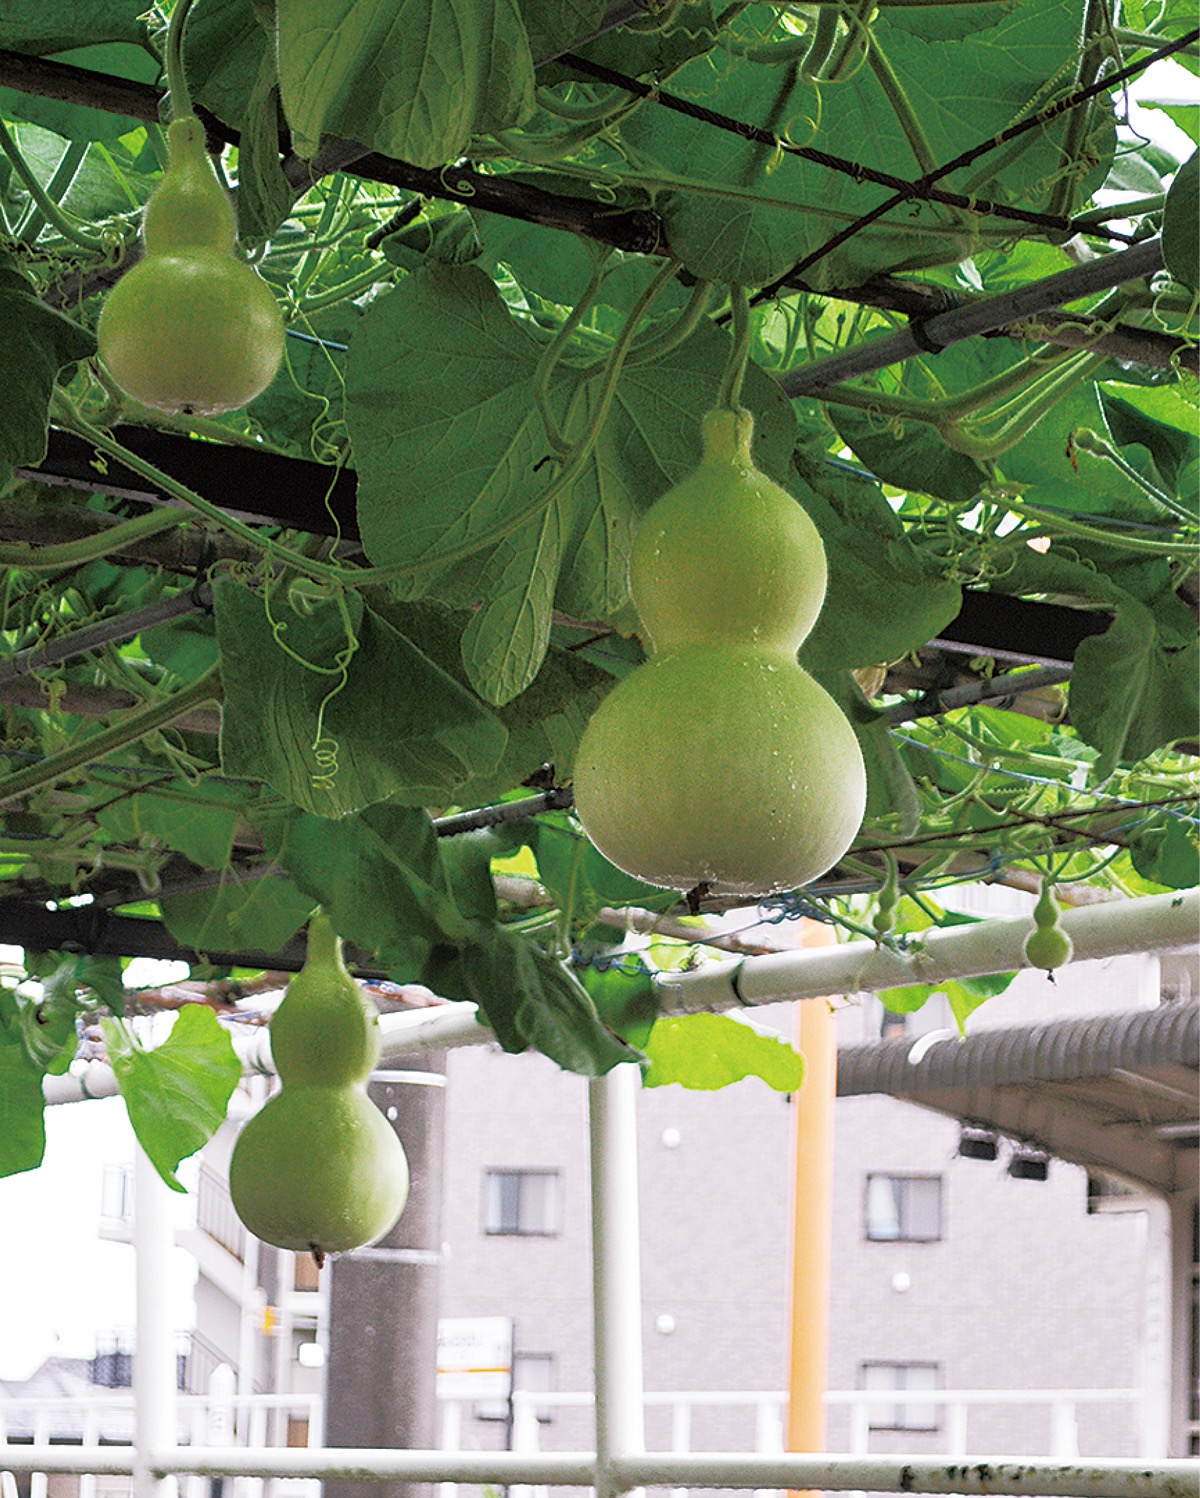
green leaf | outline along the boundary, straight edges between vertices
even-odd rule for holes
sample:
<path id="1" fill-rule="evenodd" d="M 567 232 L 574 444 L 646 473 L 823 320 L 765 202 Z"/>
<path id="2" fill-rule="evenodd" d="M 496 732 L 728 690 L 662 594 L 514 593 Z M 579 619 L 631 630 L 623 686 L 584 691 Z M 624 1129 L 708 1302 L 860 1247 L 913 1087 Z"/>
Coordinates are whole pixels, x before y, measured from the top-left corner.
<path id="1" fill-rule="evenodd" d="M 445 601 L 472 604 L 483 595 L 489 602 L 465 643 L 464 658 L 477 689 L 498 703 L 535 675 L 549 631 L 551 605 L 581 620 L 608 617 L 628 601 L 628 556 L 640 512 L 699 461 L 699 415 L 715 402 L 729 342 L 716 328 L 705 328 L 665 357 L 626 369 L 593 452 L 575 483 L 560 494 L 553 517 L 537 500 L 551 482 L 546 435 L 532 394 L 541 345 L 505 305 L 489 277 L 477 267 L 427 266 L 371 306 L 354 334 L 347 367 L 347 414 L 359 477 L 358 522 L 371 561 L 404 570 L 410 597 L 437 589 Z M 752 370 L 745 395 L 757 418 L 759 464 L 769 472 L 785 471 L 795 428 L 791 412 L 776 385 Z M 581 434 L 594 411 L 596 381 L 563 364 L 550 394 L 559 419 Z M 473 568 L 460 584 L 451 568 L 469 559 L 493 557 L 483 582 Z"/>
<path id="2" fill-rule="evenodd" d="M 1103 778 L 1120 761 L 1137 762 L 1161 746 L 1182 739 L 1195 739 L 1200 721 L 1200 645 L 1195 639 L 1185 648 L 1173 647 L 1162 640 L 1158 621 L 1152 612 L 1130 600 L 1119 607 L 1113 623 L 1103 635 L 1088 637 L 1077 647 L 1069 701 L 1073 722 L 1083 738 L 1101 751 L 1096 773 Z"/>
<path id="3" fill-rule="evenodd" d="M 238 189 L 236 203 L 239 237 L 244 241 L 265 241 L 275 234 L 290 212 L 298 195 L 283 172 L 280 154 L 280 130 L 282 118 L 273 51 L 264 48 L 259 68 L 247 103 L 242 125 L 238 156 Z"/>
<path id="4" fill-rule="evenodd" d="M 607 8 L 606 0 L 519 0 L 519 7 L 527 31 L 531 55 L 536 62 L 568 49 L 575 42 L 599 29 Z"/>
<path id="5" fill-rule="evenodd" d="M 1200 830 L 1194 817 L 1167 809 L 1160 813 L 1152 814 L 1128 836 L 1133 864 L 1138 873 L 1155 884 L 1168 888 L 1190 888 L 1200 882 Z"/>
<path id="6" fill-rule="evenodd" d="M 225 773 L 266 780 L 299 807 L 332 818 L 388 798 L 417 805 L 443 800 L 458 783 L 497 765 L 507 738 L 502 724 L 480 703 L 355 593 L 346 598 L 346 612 L 332 599 L 298 613 L 276 588 L 268 598 L 225 577 L 215 585 L 215 603 L 225 696 L 221 748 Z M 380 682 L 388 683 L 388 711 L 380 711 Z"/>
<path id="7" fill-rule="evenodd" d="M 37 466 L 47 452 L 48 405 L 59 370 L 95 353 L 94 335 L 38 300 L 25 278 L 0 258 L 0 356 L 4 361 L 7 395 L 0 409 L 0 473 L 14 466 Z"/>
<path id="8" fill-rule="evenodd" d="M 0 1028 L 0 1178 L 35 1168 L 41 1164 L 45 1150 L 44 1103 L 42 1084 L 43 1071 L 30 1060 L 24 1048 Z"/>
<path id="9" fill-rule="evenodd" d="M 229 865 L 235 830 L 248 798 L 245 788 L 224 785 L 211 779 L 192 789 L 183 786 L 165 791 L 139 792 L 96 809 L 97 823 L 116 840 L 137 844 L 145 841 L 158 842 L 177 851 L 202 868 L 221 869 Z"/>
<path id="10" fill-rule="evenodd" d="M 146 9 L 140 0 L 80 0 L 68 10 L 46 5 L 44 0 L 6 0 L 0 11 L 0 47 L 41 56 L 55 54 L 74 47 L 118 41 L 146 44 Z"/>
<path id="11" fill-rule="evenodd" d="M 227 124 L 240 131 L 256 128 L 250 115 L 254 93 L 263 77 L 264 58 L 269 60 L 274 75 L 274 40 L 263 20 L 258 0 L 202 0 L 189 18 L 185 40 L 185 60 L 189 86 L 194 101 L 202 105 Z"/>
<path id="12" fill-rule="evenodd" d="M 987 483 L 988 473 L 979 463 L 950 447 L 933 427 L 913 420 L 898 431 L 861 411 L 830 405 L 830 417 L 840 436 L 876 477 L 905 490 L 928 494 L 955 504 L 969 504 Z"/>
<path id="13" fill-rule="evenodd" d="M 630 1044 L 643 1051 L 659 1015 L 653 974 L 636 953 L 591 956 L 579 966 L 579 977 L 605 1026 Z"/>
<path id="14" fill-rule="evenodd" d="M 342 819 L 333 833 L 327 821 L 298 811 L 263 828 L 268 845 L 310 900 L 326 909 L 339 932 L 363 950 L 374 952 L 393 975 L 417 977 L 431 949 L 442 944 L 458 945 L 473 940 L 473 928 L 455 902 L 428 815 L 424 811 L 383 803 Z"/>
<path id="15" fill-rule="evenodd" d="M 152 1050 L 144 1049 L 124 1023 L 105 1019 L 103 1027 L 108 1053 L 135 1134 L 163 1181 L 175 1191 L 184 1191 L 174 1172 L 181 1161 L 201 1148 L 212 1136 L 225 1118 L 229 1100 L 243 1072 L 229 1035 L 212 1010 L 205 1005 L 189 1004 L 180 1009 L 167 1040 Z"/>
<path id="16" fill-rule="evenodd" d="M 675 1083 L 690 1089 L 717 1090 L 753 1075 L 778 1092 L 794 1092 L 803 1084 L 805 1069 L 803 1057 L 781 1036 L 752 1024 L 742 1016 L 710 1013 L 661 1017 L 657 1020 L 645 1048 L 649 1064 L 643 1074 L 643 1085 L 651 1087 Z"/>
<path id="17" fill-rule="evenodd" d="M 1168 192 L 1164 209 L 1162 236 L 1164 261 L 1172 277 L 1193 291 L 1200 288 L 1200 157 L 1195 151 L 1179 170 Z"/>
<path id="18" fill-rule="evenodd" d="M 569 814 L 551 812 L 538 817 L 530 826 L 530 842 L 537 861 L 539 880 L 551 893 L 573 932 L 593 925 L 601 908 L 634 905 L 653 910 L 668 908 L 678 900 L 678 892 L 647 884 L 618 869 L 594 847 Z"/>
<path id="19" fill-rule="evenodd" d="M 940 563 L 913 543 L 876 483 L 806 464 L 790 486 L 821 532 L 829 568 L 829 583 L 821 615 L 801 650 L 801 663 L 818 674 L 893 661 L 923 646 L 959 613 L 962 598 L 960 585 L 944 573 Z"/>
<path id="20" fill-rule="evenodd" d="M 271 873 L 263 877 L 239 879 L 229 874 L 218 888 L 171 895 L 161 899 L 162 920 L 176 940 L 200 953 L 260 951 L 266 953 L 279 953 L 307 920 L 317 901 L 302 892 L 292 881 Z"/>
<path id="21" fill-rule="evenodd" d="M 602 1024 L 593 1004 L 582 984 L 559 960 L 546 953 L 531 940 L 497 927 L 490 938 L 468 947 L 461 957 L 466 994 L 477 1002 L 505 1051 L 520 1052 L 532 1046 L 568 1070 L 588 1076 L 600 1076 L 617 1064 L 637 1059 L 635 1052 Z"/>
<path id="22" fill-rule="evenodd" d="M 277 0 L 279 68 L 283 104 L 300 153 L 311 157 L 323 135 L 349 137 L 383 153 L 425 168 L 439 167 L 461 155 L 473 133 L 517 124 L 533 110 L 533 58 L 516 0 Z"/>
<path id="23" fill-rule="evenodd" d="M 881 990 L 878 995 L 885 1008 L 894 1013 L 909 1013 L 917 1011 L 935 994 L 942 994 L 946 999 L 960 1033 L 965 1033 L 966 1022 L 971 1013 L 990 998 L 1005 990 L 1016 974 L 991 975 L 988 979 L 947 980 L 938 984 L 917 985 Z"/>

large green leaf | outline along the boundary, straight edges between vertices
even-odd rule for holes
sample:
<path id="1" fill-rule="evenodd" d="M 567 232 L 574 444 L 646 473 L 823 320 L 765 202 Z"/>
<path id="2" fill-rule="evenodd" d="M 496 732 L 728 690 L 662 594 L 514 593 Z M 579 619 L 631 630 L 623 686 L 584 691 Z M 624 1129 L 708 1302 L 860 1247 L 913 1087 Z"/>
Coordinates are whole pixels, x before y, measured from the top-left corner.
<path id="1" fill-rule="evenodd" d="M 0 11 L 0 47 L 39 55 L 55 54 L 71 48 L 116 41 L 146 44 L 146 7 L 138 0 L 79 0 L 68 8 L 48 5 L 42 0 L 6 0 Z"/>
<path id="2" fill-rule="evenodd" d="M 281 951 L 307 920 L 316 902 L 289 880 L 270 871 L 257 878 L 240 878 L 227 874 L 218 887 L 165 896 L 160 902 L 163 921 L 176 940 L 200 953 L 258 951 L 272 954 Z"/>
<path id="3" fill-rule="evenodd" d="M 225 698 L 221 760 L 227 773 L 264 779 L 297 805 L 323 816 L 336 816 L 388 798 L 419 806 L 442 799 L 460 782 L 497 765 L 507 739 L 503 726 L 488 710 L 355 593 L 344 602 L 316 601 L 294 609 L 277 589 L 268 598 L 227 578 L 214 589 Z M 386 683 L 386 707 L 380 700 L 381 683 Z"/>
<path id="4" fill-rule="evenodd" d="M 760 1027 L 739 1015 L 699 1013 L 679 1016 L 661 1016 L 656 1022 L 644 1048 L 649 1063 L 643 1073 L 643 1085 L 651 1087 L 675 1084 L 694 1090 L 716 1090 L 754 1076 L 776 1091 L 788 1093 L 798 1090 L 804 1079 L 804 1058 L 780 1035 Z"/>
<path id="5" fill-rule="evenodd" d="M 1194 291 L 1200 288 L 1200 159 L 1195 151 L 1187 162 L 1180 168 L 1167 195 L 1162 229 L 1164 261 L 1173 278 Z"/>
<path id="6" fill-rule="evenodd" d="M 96 346 L 93 334 L 48 307 L 35 296 L 25 278 L 0 259 L 0 350 L 4 361 L 7 395 L 0 409 L 0 473 L 15 465 L 38 465 L 47 451 L 48 405 L 59 370 L 93 354 Z"/>
<path id="7" fill-rule="evenodd" d="M 116 840 L 137 844 L 143 841 L 158 842 L 178 851 L 194 863 L 209 869 L 223 869 L 230 862 L 234 833 L 248 797 L 245 788 L 230 786 L 213 780 L 194 788 L 173 786 L 167 791 L 147 791 L 116 799 L 96 810 L 97 823 Z"/>
<path id="8" fill-rule="evenodd" d="M 359 520 L 365 546 L 374 563 L 409 569 L 405 585 L 415 597 L 437 585 L 445 596 L 447 569 L 469 557 L 490 557 L 483 579 L 473 572 L 463 601 L 486 600 L 463 648 L 471 681 L 490 702 L 508 701 L 535 676 L 548 635 L 551 604 L 576 618 L 610 617 L 628 600 L 628 554 L 639 514 L 700 458 L 698 417 L 715 400 L 729 344 L 714 328 L 705 329 L 663 358 L 627 368 L 590 458 L 574 483 L 558 495 L 555 512 L 539 502 L 555 472 L 532 390 L 542 347 L 502 302 L 491 279 L 476 267 L 428 267 L 374 304 L 355 332 L 347 368 L 347 413 L 359 476 Z M 792 415 L 776 386 L 752 371 L 745 397 L 758 416 L 758 460 L 767 471 L 780 472 L 791 453 Z M 561 366 L 551 394 L 559 421 L 579 435 L 595 413 L 596 382 L 578 369 Z"/>
<path id="9" fill-rule="evenodd" d="M 466 993 L 480 1005 L 503 1048 L 517 1053 L 533 1046 L 566 1069 L 590 1076 L 601 1075 L 619 1063 L 637 1060 L 637 1053 L 603 1025 L 584 987 L 562 962 L 541 950 L 534 941 L 496 927 L 489 940 L 469 946 L 461 956 Z"/>
<path id="10" fill-rule="evenodd" d="M 0 1035 L 0 1177 L 36 1168 L 42 1163 L 45 1150 L 44 1101 L 42 1089 L 42 1070 L 36 1067 L 19 1044 L 4 1043 L 4 1037 Z"/>
<path id="11" fill-rule="evenodd" d="M 103 1026 L 109 1058 L 137 1138 L 164 1182 L 175 1191 L 185 1190 L 175 1174 L 176 1166 L 207 1143 L 225 1118 L 229 1100 L 243 1072 L 228 1032 L 210 1007 L 194 1004 L 181 1007 L 167 1040 L 153 1049 L 145 1049 L 122 1021 L 105 1020 Z"/>
<path id="12" fill-rule="evenodd" d="M 323 135 L 349 137 L 385 154 L 431 169 L 455 160 L 473 133 L 516 124 L 533 109 L 533 60 L 517 0 L 277 0 L 279 69 L 283 103 L 299 152 L 311 157 Z"/>
<path id="13" fill-rule="evenodd" d="M 428 816 L 424 811 L 384 803 L 343 818 L 332 835 L 330 825 L 318 817 L 298 812 L 268 824 L 264 831 L 269 846 L 297 885 L 328 912 L 338 931 L 360 948 L 372 952 L 397 977 L 416 978 L 433 947 L 469 943 L 473 928 L 456 903 Z"/>
<path id="14" fill-rule="evenodd" d="M 830 572 L 825 602 L 812 633 L 802 646 L 800 660 L 807 668 L 820 673 L 893 661 L 927 644 L 957 615 L 961 606 L 961 588 L 927 552 L 923 552 L 909 537 L 877 484 L 821 466 L 805 464 L 790 486 L 821 531 Z"/>
<path id="15" fill-rule="evenodd" d="M 935 40 L 889 25 L 886 9 L 871 22 L 882 68 L 860 65 L 836 82 L 814 83 L 782 64 L 771 79 L 766 66 L 714 69 L 706 59 L 691 63 L 672 79 L 672 91 L 711 110 L 786 134 L 790 140 L 911 181 L 929 165 L 950 161 L 1028 113 L 1031 100 L 1050 101 L 1066 55 L 1074 55 L 1081 18 L 1076 0 L 1033 0 L 1004 10 L 996 25 L 972 34 Z M 645 106 L 621 126 L 622 139 L 646 162 L 673 249 L 697 276 L 756 285 L 776 278 L 889 195 L 889 190 L 792 155 L 783 156 L 691 117 Z M 805 272 L 807 281 L 819 289 L 859 285 L 871 272 L 958 262 L 971 252 L 981 221 L 965 212 L 922 203 L 905 205 L 882 224 L 872 225 Z M 1063 169 L 1060 153 L 1065 123 L 1056 122 L 952 175 L 942 186 L 1040 210 Z M 1086 139 L 1086 160 L 1092 164 L 1112 152 L 1112 125 Z M 910 121 L 902 123 L 888 91 L 905 98 Z M 910 134 L 920 134 L 922 157 L 918 160 Z M 1092 165 L 1089 180 L 1097 184 L 1104 172 Z"/>

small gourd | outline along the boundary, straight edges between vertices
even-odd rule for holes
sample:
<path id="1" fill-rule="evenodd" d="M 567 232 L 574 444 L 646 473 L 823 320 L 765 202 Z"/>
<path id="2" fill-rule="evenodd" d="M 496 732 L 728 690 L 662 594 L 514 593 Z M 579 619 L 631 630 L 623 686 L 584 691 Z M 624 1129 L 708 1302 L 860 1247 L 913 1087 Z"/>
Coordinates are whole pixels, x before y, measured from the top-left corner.
<path id="1" fill-rule="evenodd" d="M 282 1087 L 242 1128 L 230 1162 L 230 1191 L 237 1214 L 250 1232 L 264 1241 L 294 1251 L 310 1251 L 318 1259 L 372 1242 L 390 1229 L 402 1212 L 409 1190 L 408 1164 L 399 1139 L 366 1092 L 366 1081 L 379 1056 L 378 1013 L 344 966 L 340 941 L 325 915 L 317 914 L 309 924 L 307 961 L 289 986 L 270 1023 L 272 1054 Z"/>
<path id="2" fill-rule="evenodd" d="M 1044 970 L 1052 976 L 1053 971 L 1069 963 L 1073 956 L 1073 944 L 1070 937 L 1059 925 L 1060 910 L 1051 879 L 1044 879 L 1034 911 L 1034 928 L 1024 942 L 1024 955 L 1031 966 Z"/>
<path id="3" fill-rule="evenodd" d="M 257 272 L 236 254 L 236 224 L 232 204 L 208 157 L 203 126 L 194 115 L 174 119 L 168 130 L 169 165 L 146 207 L 143 223 L 144 257 L 127 271 L 108 295 L 97 328 L 100 357 L 110 376 L 128 396 L 148 407 L 172 413 L 217 414 L 246 405 L 266 388 L 278 371 L 284 350 L 284 324 L 276 298 Z"/>
<path id="4" fill-rule="evenodd" d="M 587 726 L 576 759 L 574 785 L 577 812 L 592 842 L 619 868 L 652 884 L 687 890 L 703 885 L 715 893 L 755 895 L 806 885 L 838 861 L 858 831 L 866 803 L 865 769 L 854 731 L 834 701 L 797 663 L 796 651 L 814 623 L 824 598 L 827 568 L 819 532 L 794 498 L 755 467 L 751 454 L 753 419 L 748 411 L 720 408 L 707 413 L 702 424 L 703 457 L 697 469 L 652 506 L 638 533 L 631 560 L 631 592 L 652 655 L 609 694 Z"/>

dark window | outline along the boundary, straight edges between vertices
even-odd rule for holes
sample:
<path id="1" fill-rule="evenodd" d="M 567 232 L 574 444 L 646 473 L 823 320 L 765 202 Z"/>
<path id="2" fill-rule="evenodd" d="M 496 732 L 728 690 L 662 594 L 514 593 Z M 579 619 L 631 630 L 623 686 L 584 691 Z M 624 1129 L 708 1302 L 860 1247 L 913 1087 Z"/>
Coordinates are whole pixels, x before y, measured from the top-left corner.
<path id="1" fill-rule="evenodd" d="M 490 1235 L 556 1235 L 559 1230 L 559 1174 L 552 1171 L 488 1170 L 485 1175 L 484 1192 L 484 1232 Z"/>
<path id="2" fill-rule="evenodd" d="M 936 1431 L 939 1427 L 937 1403 L 910 1397 L 923 1392 L 937 1390 L 940 1382 L 938 1365 L 917 1363 L 880 1363 L 862 1364 L 862 1388 L 886 1396 L 869 1405 L 869 1428 L 877 1430 Z M 897 1398 L 897 1394 L 911 1396 Z"/>
<path id="3" fill-rule="evenodd" d="M 874 1241 L 935 1241 L 942 1237 L 941 1215 L 942 1179 L 938 1176 L 868 1174 L 866 1185 L 865 1219 L 867 1239 Z"/>

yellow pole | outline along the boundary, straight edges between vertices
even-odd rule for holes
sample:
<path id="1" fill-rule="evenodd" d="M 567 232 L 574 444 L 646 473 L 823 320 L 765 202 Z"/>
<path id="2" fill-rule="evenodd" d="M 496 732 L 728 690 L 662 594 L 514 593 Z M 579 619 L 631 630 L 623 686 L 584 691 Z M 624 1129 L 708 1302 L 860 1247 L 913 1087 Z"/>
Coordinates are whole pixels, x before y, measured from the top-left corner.
<path id="1" fill-rule="evenodd" d="M 810 999 L 798 1003 L 797 1045 L 807 1061 L 804 1084 L 794 1096 L 795 1178 L 793 1206 L 790 1367 L 787 1449 L 794 1452 L 819 1453 L 825 1449 L 825 1394 L 827 1379 L 831 1253 L 833 1164 L 833 1110 L 836 1091 L 836 1020 L 827 999 Z M 835 939 L 830 926 L 805 920 L 801 934 L 801 947 L 831 945 Z"/>

